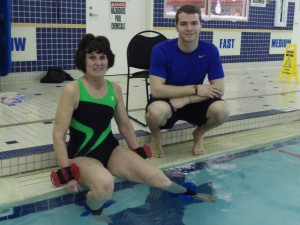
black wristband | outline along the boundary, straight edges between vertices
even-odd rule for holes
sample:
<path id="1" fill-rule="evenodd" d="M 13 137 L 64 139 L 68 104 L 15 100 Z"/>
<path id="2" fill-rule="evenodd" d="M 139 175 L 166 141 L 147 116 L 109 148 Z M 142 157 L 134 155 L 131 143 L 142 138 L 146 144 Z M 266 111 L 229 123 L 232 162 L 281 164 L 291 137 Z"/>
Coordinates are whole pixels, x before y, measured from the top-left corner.
<path id="1" fill-rule="evenodd" d="M 145 148 L 139 147 L 135 149 L 135 152 L 138 153 L 138 156 L 139 154 L 142 158 L 147 159 L 148 157 L 144 149 Z"/>
<path id="2" fill-rule="evenodd" d="M 89 211 L 90 211 L 92 215 L 99 215 L 97 216 L 101 215 L 102 211 L 103 213 L 104 206 L 103 206 L 100 208 L 96 210 L 93 210 L 88 207 L 88 205 L 85 205 L 85 208 Z"/>
<path id="3" fill-rule="evenodd" d="M 65 184 L 74 179 L 70 166 L 68 167 L 66 167 L 58 170 L 57 173 L 59 179 L 61 184 Z M 63 175 L 65 174 L 66 176 Z"/>
<path id="4" fill-rule="evenodd" d="M 56 172 L 58 177 L 58 178 L 61 184 L 63 184 L 67 183 L 64 177 L 61 169 L 60 169 Z"/>
<path id="5" fill-rule="evenodd" d="M 62 169 L 66 172 L 67 176 L 67 178 L 66 183 L 74 179 L 75 179 L 72 173 L 70 165 L 69 167 L 66 167 Z"/>
<path id="6" fill-rule="evenodd" d="M 197 192 L 187 189 L 187 190 L 184 194 L 191 196 L 197 195 Z"/>
<path id="7" fill-rule="evenodd" d="M 193 85 L 194 90 L 195 88 L 195 93 L 193 94 L 197 95 L 198 93 L 198 86 L 197 85 Z"/>

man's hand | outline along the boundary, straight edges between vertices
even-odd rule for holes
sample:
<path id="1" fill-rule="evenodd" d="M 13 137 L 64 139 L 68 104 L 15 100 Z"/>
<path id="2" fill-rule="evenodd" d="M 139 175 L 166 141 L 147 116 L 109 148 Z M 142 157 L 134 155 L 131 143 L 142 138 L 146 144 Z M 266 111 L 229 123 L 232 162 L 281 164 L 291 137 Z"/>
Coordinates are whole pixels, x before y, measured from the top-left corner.
<path id="1" fill-rule="evenodd" d="M 216 86 L 208 84 L 204 84 L 202 85 L 197 85 L 197 95 L 203 97 L 208 97 L 212 99 L 216 98 L 220 98 L 223 94 L 223 91 L 216 87 Z"/>

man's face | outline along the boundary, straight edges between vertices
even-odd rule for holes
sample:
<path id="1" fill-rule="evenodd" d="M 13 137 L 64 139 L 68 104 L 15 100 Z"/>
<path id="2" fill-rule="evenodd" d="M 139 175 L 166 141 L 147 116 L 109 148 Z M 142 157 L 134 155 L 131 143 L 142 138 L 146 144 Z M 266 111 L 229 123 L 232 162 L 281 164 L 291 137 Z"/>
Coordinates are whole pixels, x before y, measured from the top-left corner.
<path id="1" fill-rule="evenodd" d="M 179 35 L 179 39 L 184 42 L 189 42 L 198 41 L 199 35 L 201 29 L 201 25 L 198 14 L 188 14 L 183 12 L 178 15 L 178 22 L 176 25 L 176 29 Z"/>

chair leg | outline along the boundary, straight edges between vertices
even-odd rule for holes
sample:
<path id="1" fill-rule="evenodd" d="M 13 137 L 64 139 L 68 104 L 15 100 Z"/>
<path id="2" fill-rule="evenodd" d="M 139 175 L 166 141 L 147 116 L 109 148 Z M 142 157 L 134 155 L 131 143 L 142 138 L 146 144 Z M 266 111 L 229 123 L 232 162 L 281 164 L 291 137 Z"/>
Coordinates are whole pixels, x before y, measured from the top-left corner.
<path id="1" fill-rule="evenodd" d="M 148 82 L 148 78 L 146 76 L 145 80 L 146 90 L 146 94 L 147 104 L 149 99 L 149 95 L 148 84 L 149 86 Z"/>
<path id="2" fill-rule="evenodd" d="M 129 81 L 130 79 L 128 75 L 127 80 L 127 85 L 126 100 L 126 109 L 127 113 L 129 111 L 128 107 L 129 109 Z"/>
<path id="3" fill-rule="evenodd" d="M 129 115 L 128 116 L 129 118 L 141 125 L 145 127 L 149 126 L 145 123 L 144 123 L 137 119 Z"/>
<path id="4" fill-rule="evenodd" d="M 130 87 L 129 82 L 130 79 L 128 77 L 127 82 L 127 87 L 126 102 L 126 108 L 128 115 L 129 118 L 141 125 L 145 127 L 147 127 L 147 124 L 142 122 L 139 120 L 129 115 L 129 85 Z M 145 78 L 146 86 L 147 104 L 148 102 L 148 95 L 149 97 L 148 90 L 148 80 L 149 79 Z"/>

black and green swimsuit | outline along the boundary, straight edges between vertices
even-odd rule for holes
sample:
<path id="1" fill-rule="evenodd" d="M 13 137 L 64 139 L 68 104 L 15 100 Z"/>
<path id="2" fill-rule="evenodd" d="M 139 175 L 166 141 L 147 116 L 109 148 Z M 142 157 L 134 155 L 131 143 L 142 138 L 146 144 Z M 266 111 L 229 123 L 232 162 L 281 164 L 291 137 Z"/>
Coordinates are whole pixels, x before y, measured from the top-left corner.
<path id="1" fill-rule="evenodd" d="M 113 87 L 111 82 L 107 81 L 108 90 L 106 96 L 100 99 L 90 96 L 81 79 L 78 79 L 77 82 L 79 86 L 80 96 L 79 103 L 77 109 L 74 111 L 69 129 L 70 133 L 70 139 L 67 147 L 68 151 L 68 158 L 74 158 L 80 156 L 92 157 L 102 162 L 105 167 L 106 167 L 112 152 L 119 144 L 117 140 L 113 135 L 111 128 L 111 119 L 113 118 L 116 105 L 116 98 Z"/>

